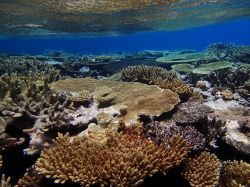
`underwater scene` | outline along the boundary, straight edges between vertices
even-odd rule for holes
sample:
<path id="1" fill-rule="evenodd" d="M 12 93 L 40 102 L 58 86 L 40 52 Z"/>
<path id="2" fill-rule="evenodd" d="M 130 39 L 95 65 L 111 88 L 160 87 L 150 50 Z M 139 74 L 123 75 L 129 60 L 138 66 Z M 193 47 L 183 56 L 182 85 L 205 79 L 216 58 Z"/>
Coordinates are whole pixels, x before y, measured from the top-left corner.
<path id="1" fill-rule="evenodd" d="M 0 0 L 0 187 L 85 187 L 95 186 L 130 187 L 134 186 L 153 187 L 250 187 L 250 0 Z"/>

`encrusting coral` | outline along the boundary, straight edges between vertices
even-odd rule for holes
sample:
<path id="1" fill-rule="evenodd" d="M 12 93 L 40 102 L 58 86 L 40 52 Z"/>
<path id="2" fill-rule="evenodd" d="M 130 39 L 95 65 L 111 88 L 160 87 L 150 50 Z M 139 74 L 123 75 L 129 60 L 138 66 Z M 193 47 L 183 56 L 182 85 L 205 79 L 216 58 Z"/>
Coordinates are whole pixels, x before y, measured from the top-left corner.
<path id="1" fill-rule="evenodd" d="M 203 152 L 198 155 L 197 155 L 193 158 L 189 158 L 186 164 L 186 166 L 182 174 L 183 174 L 184 178 L 187 179 L 192 187 L 213 187 L 218 185 L 219 183 L 220 172 L 222 165 L 216 155 L 208 152 Z"/>
<path id="2" fill-rule="evenodd" d="M 186 141 L 178 135 L 174 137 L 170 140 L 169 149 L 161 145 L 157 145 L 145 138 L 137 134 L 129 133 L 114 134 L 110 133 L 106 144 L 102 144 L 88 140 L 77 138 L 71 141 L 68 135 L 58 134 L 53 147 L 42 152 L 40 157 L 36 163 L 36 169 L 39 173 L 44 175 L 48 178 L 54 179 L 56 183 L 64 183 L 69 180 L 76 183 L 79 183 L 83 186 L 87 186 L 97 184 L 104 186 L 114 185 L 117 186 L 136 186 L 142 183 L 145 178 L 153 175 L 158 172 L 165 174 L 169 169 L 180 164 L 185 158 L 190 149 L 190 148 Z"/>
<path id="3" fill-rule="evenodd" d="M 222 187 L 225 187 L 248 186 L 250 185 L 250 164 L 247 163 L 242 161 L 239 162 L 234 160 L 235 161 L 228 161 L 223 163 L 223 166 L 221 184 Z"/>

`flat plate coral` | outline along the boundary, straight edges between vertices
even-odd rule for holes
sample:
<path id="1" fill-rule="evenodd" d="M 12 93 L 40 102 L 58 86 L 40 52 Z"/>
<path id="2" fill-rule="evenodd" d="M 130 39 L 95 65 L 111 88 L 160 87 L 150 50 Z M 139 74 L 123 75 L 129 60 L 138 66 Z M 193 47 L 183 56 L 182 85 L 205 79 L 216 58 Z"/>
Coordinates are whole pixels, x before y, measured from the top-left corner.
<path id="1" fill-rule="evenodd" d="M 9 34 L 20 34 L 43 35 L 59 34 L 80 33 L 86 33 L 97 34 L 110 33 L 119 34 L 150 30 L 171 30 L 180 29 L 209 24 L 234 18 L 249 16 L 250 12 L 250 2 L 246 0 L 194 0 L 190 1 L 184 0 L 131 0 L 127 1 L 119 0 L 114 1 L 110 0 L 73 0 L 75 1 L 63 0 L 1 0 L 0 5 L 1 9 L 0 16 L 0 33 Z"/>
<path id="2" fill-rule="evenodd" d="M 114 81 L 100 80 L 91 79 L 85 78 L 80 78 L 76 79 L 70 79 L 62 81 L 55 82 L 51 84 L 52 90 L 57 91 L 63 91 L 78 92 L 81 90 L 86 90 L 94 94 L 94 105 L 96 101 L 100 108 L 111 107 L 114 109 L 118 109 L 125 106 L 127 107 L 127 111 L 126 115 L 121 118 L 126 122 L 136 120 L 140 114 L 148 116 L 158 116 L 165 112 L 168 112 L 172 110 L 176 104 L 180 102 L 180 100 L 177 94 L 169 90 L 162 91 L 159 87 L 155 86 L 151 86 L 135 82 L 131 83 Z M 111 104 L 104 103 L 105 107 L 101 105 L 105 100 Z M 113 99 L 110 98 L 112 94 Z"/>

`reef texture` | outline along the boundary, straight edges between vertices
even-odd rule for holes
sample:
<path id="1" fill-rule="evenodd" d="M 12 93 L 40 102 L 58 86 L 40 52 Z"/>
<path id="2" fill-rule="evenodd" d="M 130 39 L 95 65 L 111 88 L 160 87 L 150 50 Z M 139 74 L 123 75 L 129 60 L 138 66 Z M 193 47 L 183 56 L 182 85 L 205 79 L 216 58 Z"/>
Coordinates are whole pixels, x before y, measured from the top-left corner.
<path id="1" fill-rule="evenodd" d="M 184 172 L 183 170 L 183 175 L 189 182 L 191 186 L 196 187 L 208 187 L 217 186 L 219 183 L 220 172 L 222 165 L 216 155 L 208 152 L 202 152 L 201 154 L 197 155 L 193 158 L 189 158 L 186 165 Z"/>
<path id="2" fill-rule="evenodd" d="M 36 170 L 47 177 L 54 179 L 56 183 L 64 183 L 69 180 L 77 183 L 81 183 L 82 186 L 97 184 L 105 186 L 113 185 L 120 186 L 128 186 L 141 184 L 145 178 L 153 175 L 158 172 L 165 173 L 171 168 L 180 164 L 185 158 L 190 148 L 186 142 L 179 136 L 173 137 L 170 141 L 170 147 L 167 149 L 159 144 L 159 146 L 140 136 L 132 134 L 122 134 L 110 135 L 106 144 L 100 144 L 86 140 L 80 139 L 76 139 L 71 142 L 68 135 L 59 134 L 55 141 L 55 145 L 51 148 L 42 152 L 41 155 L 36 164 Z"/>

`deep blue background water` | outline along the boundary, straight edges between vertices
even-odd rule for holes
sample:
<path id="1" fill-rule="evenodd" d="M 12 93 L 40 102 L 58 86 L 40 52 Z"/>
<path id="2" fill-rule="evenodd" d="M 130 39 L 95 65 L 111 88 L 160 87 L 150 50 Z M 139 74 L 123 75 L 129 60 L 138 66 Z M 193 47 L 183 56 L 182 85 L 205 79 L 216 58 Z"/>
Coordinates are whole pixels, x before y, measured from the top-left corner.
<path id="1" fill-rule="evenodd" d="M 52 50 L 63 50 L 72 53 L 97 53 L 99 54 L 113 52 L 130 52 L 148 49 L 156 50 L 175 49 L 190 49 L 203 50 L 211 43 L 218 42 L 250 45 L 250 18 L 243 19 L 235 20 L 212 25 L 177 31 L 167 31 L 138 33 L 134 34 L 119 36 L 110 36 L 89 38 L 89 37 L 64 37 L 36 38 L 12 37 L 6 38 L 2 37 L 0 40 L 0 52 L 19 53 L 29 53 L 34 54 L 43 53 Z"/>

